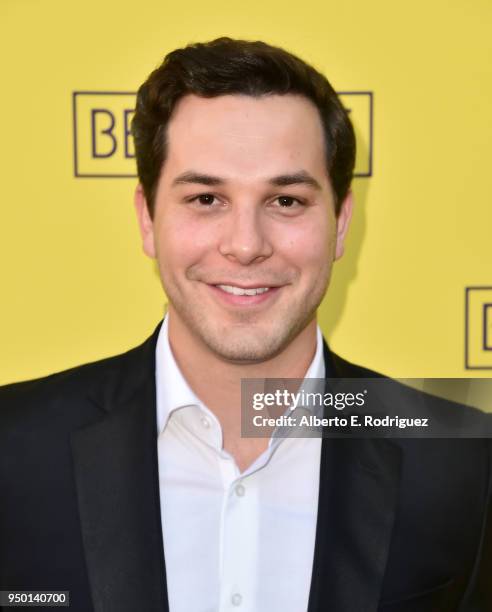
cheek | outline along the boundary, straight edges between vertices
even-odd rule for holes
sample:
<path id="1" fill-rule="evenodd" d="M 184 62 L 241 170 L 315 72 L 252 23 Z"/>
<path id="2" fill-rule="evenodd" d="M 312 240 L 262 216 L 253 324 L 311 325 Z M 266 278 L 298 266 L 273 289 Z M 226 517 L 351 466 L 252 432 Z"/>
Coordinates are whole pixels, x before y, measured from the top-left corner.
<path id="1" fill-rule="evenodd" d="M 213 228 L 180 215 L 171 216 L 162 219 L 158 227 L 157 236 L 157 254 L 159 262 L 163 267 L 175 269 L 186 269 L 201 260 L 206 254 L 210 252 L 215 238 Z"/>
<path id="2" fill-rule="evenodd" d="M 333 259 L 335 242 L 335 229 L 323 219 L 317 219 L 309 220 L 304 223 L 294 224 L 286 228 L 275 228 L 275 250 L 285 258 L 293 265 L 302 270 L 323 268 Z"/>

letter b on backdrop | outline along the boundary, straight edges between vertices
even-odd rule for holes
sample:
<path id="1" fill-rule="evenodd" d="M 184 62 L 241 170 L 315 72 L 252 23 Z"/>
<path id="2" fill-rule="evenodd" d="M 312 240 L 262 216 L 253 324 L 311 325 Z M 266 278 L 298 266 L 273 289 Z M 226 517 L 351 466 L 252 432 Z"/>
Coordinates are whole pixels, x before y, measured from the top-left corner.
<path id="1" fill-rule="evenodd" d="M 135 94 L 124 92 L 73 92 L 74 147 L 74 173 L 76 177 L 135 177 L 135 172 L 134 148 L 130 130 L 132 117 L 134 113 Z"/>

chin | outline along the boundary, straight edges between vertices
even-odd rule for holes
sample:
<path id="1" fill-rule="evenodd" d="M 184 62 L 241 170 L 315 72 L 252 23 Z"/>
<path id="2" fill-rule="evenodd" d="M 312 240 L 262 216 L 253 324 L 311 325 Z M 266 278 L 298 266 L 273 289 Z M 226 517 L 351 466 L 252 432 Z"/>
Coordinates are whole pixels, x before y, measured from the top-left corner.
<path id="1" fill-rule="evenodd" d="M 202 341 L 215 355 L 226 361 L 236 363 L 258 363 L 266 361 L 274 357 L 285 349 L 288 345 L 298 334 L 304 326 L 283 324 L 275 327 L 269 326 L 267 330 L 262 326 L 244 326 L 234 328 L 233 326 L 213 328 L 207 326 L 196 330 Z"/>
<path id="2" fill-rule="evenodd" d="M 185 329 L 209 351 L 220 359 L 231 363 L 244 364 L 261 363 L 273 358 L 283 351 L 306 327 L 313 319 L 322 296 L 322 292 L 315 292 L 303 303 L 298 300 L 290 303 L 288 307 L 276 308 L 271 313 L 235 312 L 233 320 L 228 322 L 223 313 L 209 313 L 206 308 L 197 309 L 191 301 L 182 300 L 176 301 L 168 294 L 174 310 L 181 321 L 181 327 Z"/>
<path id="3" fill-rule="evenodd" d="M 251 364 L 264 362 L 274 357 L 280 351 L 271 345 L 260 344 L 253 344 L 249 342 L 242 343 L 238 342 L 234 344 L 227 345 L 222 342 L 218 343 L 209 343 L 208 348 L 223 360 L 231 363 L 242 364 Z"/>

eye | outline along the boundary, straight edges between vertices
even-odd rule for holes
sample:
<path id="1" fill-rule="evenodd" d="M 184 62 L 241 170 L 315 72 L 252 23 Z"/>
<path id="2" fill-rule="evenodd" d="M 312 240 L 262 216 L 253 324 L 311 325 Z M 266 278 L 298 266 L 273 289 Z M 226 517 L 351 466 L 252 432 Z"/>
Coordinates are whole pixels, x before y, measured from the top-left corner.
<path id="1" fill-rule="evenodd" d="M 212 205 L 214 202 L 215 198 L 216 197 L 211 194 L 201 194 L 192 199 L 192 201 L 196 201 L 203 205 L 208 206 Z"/>
<path id="2" fill-rule="evenodd" d="M 280 206 L 285 207 L 291 207 L 296 203 L 295 199 L 289 196 L 281 196 L 277 198 L 280 205 Z"/>
<path id="3" fill-rule="evenodd" d="M 290 209 L 302 207 L 304 205 L 302 201 L 292 196 L 278 196 L 275 201 L 277 201 L 280 207 L 286 209 Z"/>

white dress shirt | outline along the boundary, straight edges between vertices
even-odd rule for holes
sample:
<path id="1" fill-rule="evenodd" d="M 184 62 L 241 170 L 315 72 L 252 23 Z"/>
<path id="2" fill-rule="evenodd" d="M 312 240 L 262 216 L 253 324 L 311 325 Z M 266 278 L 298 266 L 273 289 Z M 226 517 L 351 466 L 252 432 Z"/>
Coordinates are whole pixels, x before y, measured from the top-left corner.
<path id="1" fill-rule="evenodd" d="M 160 330 L 156 351 L 156 377 L 159 475 L 161 513 L 168 595 L 170 612 L 302 612 L 307 609 L 311 579 L 317 515 L 321 438 L 271 438 L 267 449 L 242 474 L 230 453 L 223 450 L 221 425 L 214 414 L 196 397 L 184 378 L 173 356 L 168 337 L 168 315 Z M 322 336 L 318 327 L 316 352 L 305 378 L 325 378 Z"/>

